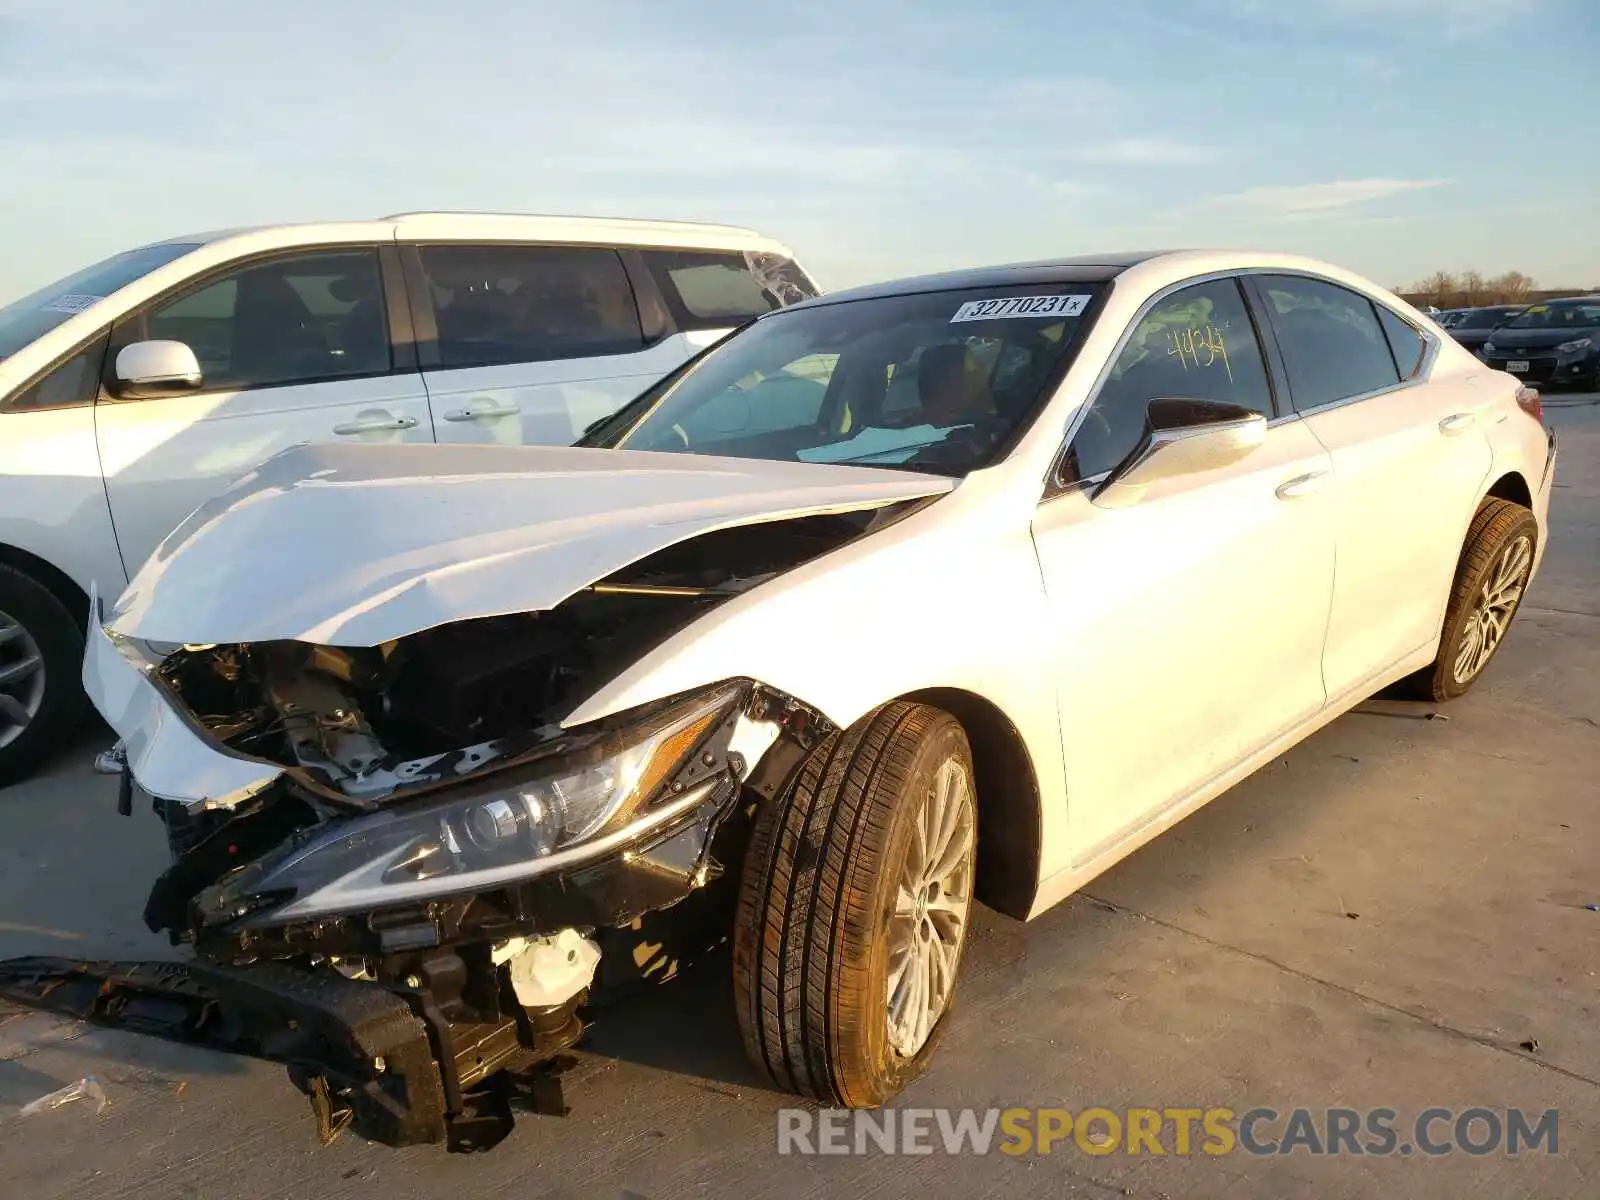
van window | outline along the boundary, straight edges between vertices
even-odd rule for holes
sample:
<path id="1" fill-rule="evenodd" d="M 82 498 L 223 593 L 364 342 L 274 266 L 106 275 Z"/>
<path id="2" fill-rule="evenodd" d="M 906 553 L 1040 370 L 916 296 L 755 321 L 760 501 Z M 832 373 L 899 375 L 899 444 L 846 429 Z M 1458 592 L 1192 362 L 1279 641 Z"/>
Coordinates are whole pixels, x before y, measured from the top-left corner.
<path id="1" fill-rule="evenodd" d="M 795 263 L 781 255 L 690 250 L 646 250 L 641 253 L 681 330 L 730 328 L 764 313 L 816 295 L 816 288 Z"/>
<path id="2" fill-rule="evenodd" d="M 117 347 L 142 339 L 181 341 L 190 347 L 200 363 L 206 391 L 302 383 L 385 373 L 392 363 L 376 252 L 363 250 L 311 252 L 249 265 L 209 281 L 147 312 L 118 331 Z"/>
<path id="3" fill-rule="evenodd" d="M 624 354 L 641 350 L 644 344 L 638 308 L 623 263 L 615 250 L 536 246 L 443 244 L 418 247 L 422 270 L 436 314 L 439 366 L 450 368 Z"/>
<path id="4" fill-rule="evenodd" d="M 102 367 L 109 336 L 103 333 L 92 343 L 61 363 L 32 385 L 12 396 L 3 406 L 10 412 L 64 407 L 92 403 L 98 392 Z"/>
<path id="5" fill-rule="evenodd" d="M 8 357 L 94 303 L 197 248 L 197 243 L 165 243 L 124 252 L 66 277 L 0 308 L 0 360 Z"/>

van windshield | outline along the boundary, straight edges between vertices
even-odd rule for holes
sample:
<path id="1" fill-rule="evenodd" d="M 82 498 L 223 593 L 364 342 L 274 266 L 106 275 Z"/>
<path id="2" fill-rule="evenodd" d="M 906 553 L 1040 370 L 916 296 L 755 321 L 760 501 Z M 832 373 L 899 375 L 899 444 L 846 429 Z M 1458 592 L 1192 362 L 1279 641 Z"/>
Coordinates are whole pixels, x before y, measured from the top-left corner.
<path id="1" fill-rule="evenodd" d="M 141 277 L 197 248 L 195 243 L 168 243 L 139 248 L 121 253 L 59 280 L 0 309 L 0 359 L 7 358 L 84 309 Z"/>
<path id="2" fill-rule="evenodd" d="M 885 466 L 963 475 L 998 458 L 1035 415 L 1077 348 L 1098 284 L 1037 284 L 877 297 L 780 310 L 747 326 L 592 430 L 580 445 L 805 462 Z"/>

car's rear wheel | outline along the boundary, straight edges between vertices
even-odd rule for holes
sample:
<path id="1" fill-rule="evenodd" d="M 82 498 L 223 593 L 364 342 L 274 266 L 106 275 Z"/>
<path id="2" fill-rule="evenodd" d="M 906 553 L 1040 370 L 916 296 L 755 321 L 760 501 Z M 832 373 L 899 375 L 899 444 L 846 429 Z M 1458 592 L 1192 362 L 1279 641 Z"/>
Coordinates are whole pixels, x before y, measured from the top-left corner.
<path id="1" fill-rule="evenodd" d="M 924 705 L 895 701 L 824 741 L 806 760 L 787 792 L 759 813 L 744 867 L 733 947 L 737 1013 L 748 1053 L 780 1087 L 830 1103 L 866 1108 L 885 1102 L 924 1068 L 952 1003 L 972 903 L 978 830 L 971 752 L 964 730 L 950 713 Z"/>
<path id="2" fill-rule="evenodd" d="M 1412 691 L 1425 700 L 1445 701 L 1462 695 L 1475 683 L 1502 645 L 1530 580 L 1539 537 L 1538 523 L 1530 509 L 1503 499 L 1489 499 L 1480 507 L 1468 531 L 1445 617 L 1438 656 L 1433 664 L 1412 678 Z"/>
<path id="3" fill-rule="evenodd" d="M 75 620 L 53 593 L 32 578 L 8 566 L 0 565 L 0 787 L 28 776 L 47 753 L 54 749 L 82 711 L 83 695 L 79 681 L 84 647 L 83 637 Z"/>

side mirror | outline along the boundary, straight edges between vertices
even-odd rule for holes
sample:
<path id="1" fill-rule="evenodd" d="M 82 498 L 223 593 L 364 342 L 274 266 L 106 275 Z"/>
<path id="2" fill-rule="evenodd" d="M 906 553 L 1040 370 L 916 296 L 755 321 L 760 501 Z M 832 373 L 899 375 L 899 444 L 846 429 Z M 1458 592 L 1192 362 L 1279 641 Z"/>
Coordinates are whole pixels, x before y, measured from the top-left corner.
<path id="1" fill-rule="evenodd" d="M 1102 507 L 1125 507 L 1138 502 L 1150 486 L 1169 479 L 1227 466 L 1264 444 L 1267 432 L 1267 419 L 1259 413 L 1239 405 L 1203 399 L 1157 398 L 1148 403 L 1144 435 L 1138 447 L 1113 471 L 1090 498 Z"/>
<path id="2" fill-rule="evenodd" d="M 191 348 L 183 342 L 167 340 L 153 340 L 129 344 L 118 352 L 114 367 L 115 394 L 122 399 L 140 399 L 179 395 L 197 390 L 202 386 L 203 376 L 197 359 Z"/>

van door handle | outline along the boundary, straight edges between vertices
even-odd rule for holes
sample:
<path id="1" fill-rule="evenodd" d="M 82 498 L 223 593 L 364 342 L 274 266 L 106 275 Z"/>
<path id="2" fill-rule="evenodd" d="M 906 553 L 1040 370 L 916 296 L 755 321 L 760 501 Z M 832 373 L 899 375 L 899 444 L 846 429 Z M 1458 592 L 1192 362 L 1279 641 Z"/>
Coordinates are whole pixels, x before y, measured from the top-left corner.
<path id="1" fill-rule="evenodd" d="M 465 407 L 447 412 L 443 416 L 444 421 L 461 422 L 491 419 L 519 415 L 520 407 L 514 403 L 504 404 L 489 399 L 479 402 L 471 402 Z"/>
<path id="2" fill-rule="evenodd" d="M 1447 436 L 1454 436 L 1466 431 L 1475 423 L 1476 414 L 1469 412 L 1450 414 L 1439 422 L 1439 430 Z"/>
<path id="3" fill-rule="evenodd" d="M 397 431 L 410 429 L 418 425 L 415 417 L 382 415 L 360 418 L 333 426 L 334 435 L 349 436 L 372 432 Z"/>
<path id="4" fill-rule="evenodd" d="M 1292 499 L 1304 496 L 1319 490 L 1325 483 L 1331 472 L 1325 469 L 1308 472 L 1291 478 L 1278 485 L 1275 493 L 1279 499 Z"/>

